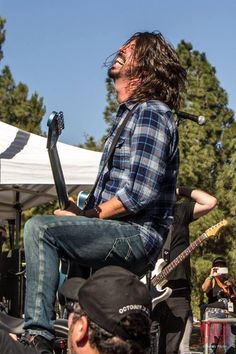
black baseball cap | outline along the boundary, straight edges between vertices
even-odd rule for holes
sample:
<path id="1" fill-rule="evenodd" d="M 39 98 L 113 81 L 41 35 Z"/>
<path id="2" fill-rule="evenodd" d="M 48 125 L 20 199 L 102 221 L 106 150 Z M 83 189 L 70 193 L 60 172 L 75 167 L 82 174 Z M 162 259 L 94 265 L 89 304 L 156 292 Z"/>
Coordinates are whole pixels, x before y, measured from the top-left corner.
<path id="1" fill-rule="evenodd" d="M 227 266 L 227 263 L 225 258 L 220 256 L 220 257 L 215 258 L 212 263 L 212 265 L 213 267 L 219 264 L 226 266 Z"/>
<path id="2" fill-rule="evenodd" d="M 140 281 L 136 275 L 125 269 L 117 266 L 107 266 L 96 271 L 91 277 L 86 280 L 79 278 L 70 278 L 60 287 L 59 292 L 68 299 L 78 302 L 82 310 L 87 314 L 90 319 L 104 329 L 113 334 L 120 336 L 121 338 L 128 339 L 130 338 L 130 334 L 126 333 L 120 325 L 120 321 L 129 314 L 136 313 L 142 313 L 150 319 L 151 307 L 151 298 L 147 286 Z"/>

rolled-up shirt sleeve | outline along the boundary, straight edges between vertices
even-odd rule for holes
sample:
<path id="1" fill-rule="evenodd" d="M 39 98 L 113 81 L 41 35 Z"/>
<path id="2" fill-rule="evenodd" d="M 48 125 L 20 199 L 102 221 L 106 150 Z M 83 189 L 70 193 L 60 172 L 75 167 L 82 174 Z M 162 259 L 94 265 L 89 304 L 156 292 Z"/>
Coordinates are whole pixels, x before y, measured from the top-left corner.
<path id="1" fill-rule="evenodd" d="M 130 165 L 129 174 L 126 182 L 123 187 L 116 192 L 117 197 L 130 212 L 135 213 L 149 205 L 158 196 L 163 179 L 165 177 L 168 159 L 169 159 L 171 134 L 167 122 L 169 118 L 167 113 L 160 113 L 154 110 L 144 108 L 140 110 L 136 124 L 131 139 L 130 150 Z"/>

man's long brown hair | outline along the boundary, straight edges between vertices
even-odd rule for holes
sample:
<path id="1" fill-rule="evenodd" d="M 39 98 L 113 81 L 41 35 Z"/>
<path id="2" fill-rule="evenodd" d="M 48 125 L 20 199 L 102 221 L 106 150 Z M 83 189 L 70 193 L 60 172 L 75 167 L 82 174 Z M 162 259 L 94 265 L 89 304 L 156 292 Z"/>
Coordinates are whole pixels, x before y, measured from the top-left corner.
<path id="1" fill-rule="evenodd" d="M 175 49 L 166 41 L 160 32 L 137 32 L 123 45 L 126 45 L 132 41 L 134 41 L 135 45 L 134 56 L 133 60 L 135 63 L 128 74 L 132 83 L 132 79 L 138 79 L 140 83 L 133 92 L 131 99 L 141 102 L 151 99 L 157 99 L 165 103 L 172 109 L 178 110 L 181 102 L 181 93 L 185 87 L 186 71 L 181 65 Z"/>

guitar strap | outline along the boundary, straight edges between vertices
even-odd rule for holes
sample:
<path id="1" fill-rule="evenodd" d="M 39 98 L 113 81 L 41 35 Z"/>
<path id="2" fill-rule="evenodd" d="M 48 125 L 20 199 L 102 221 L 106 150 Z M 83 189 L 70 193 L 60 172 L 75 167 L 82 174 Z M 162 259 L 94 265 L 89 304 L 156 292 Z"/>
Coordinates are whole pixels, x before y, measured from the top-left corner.
<path id="1" fill-rule="evenodd" d="M 227 294 L 229 297 L 230 293 L 229 288 L 224 285 L 217 276 L 215 278 L 216 282 L 220 288 L 222 288 L 225 294 Z"/>
<path id="2" fill-rule="evenodd" d="M 170 248 L 172 239 L 173 231 L 173 225 L 171 225 L 165 242 L 162 248 L 161 256 L 167 264 L 170 262 Z"/>
<path id="3" fill-rule="evenodd" d="M 107 157 L 99 173 L 91 191 L 90 192 L 88 197 L 85 202 L 85 206 L 84 208 L 85 210 L 92 200 L 94 192 L 97 186 L 99 180 L 107 164 L 111 161 L 116 145 L 121 134 L 126 124 L 133 113 L 135 109 L 138 105 L 138 103 L 137 102 L 129 112 L 128 112 L 123 121 L 117 130 L 117 131 L 114 137 L 108 153 Z"/>

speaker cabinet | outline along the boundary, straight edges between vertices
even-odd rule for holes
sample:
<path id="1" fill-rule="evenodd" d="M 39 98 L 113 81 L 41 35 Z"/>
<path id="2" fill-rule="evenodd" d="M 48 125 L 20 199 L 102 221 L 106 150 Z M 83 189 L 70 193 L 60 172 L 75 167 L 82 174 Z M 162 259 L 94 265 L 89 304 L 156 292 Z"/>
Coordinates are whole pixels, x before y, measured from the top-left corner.
<path id="1" fill-rule="evenodd" d="M 8 314 L 12 316 L 18 317 L 22 317 L 24 310 L 25 283 L 25 263 L 24 254 L 23 250 L 19 249 L 12 249 L 14 250 L 5 251 L 0 254 L 0 302 L 6 305 Z"/>

